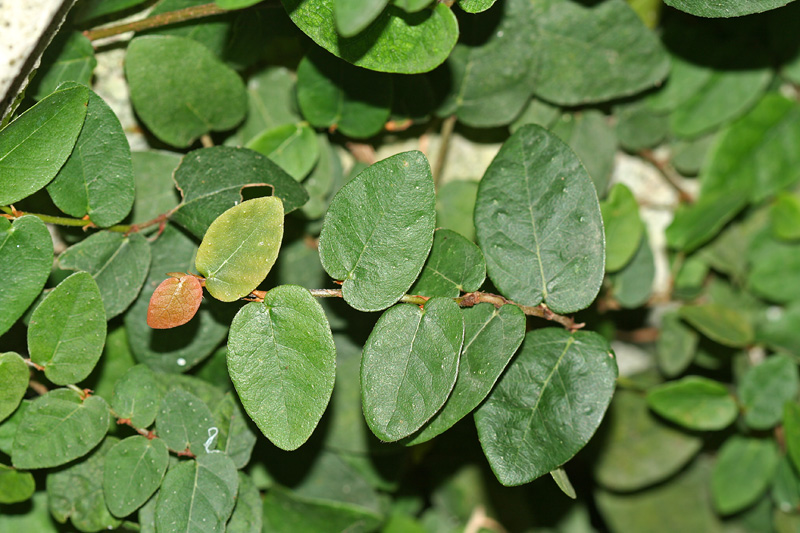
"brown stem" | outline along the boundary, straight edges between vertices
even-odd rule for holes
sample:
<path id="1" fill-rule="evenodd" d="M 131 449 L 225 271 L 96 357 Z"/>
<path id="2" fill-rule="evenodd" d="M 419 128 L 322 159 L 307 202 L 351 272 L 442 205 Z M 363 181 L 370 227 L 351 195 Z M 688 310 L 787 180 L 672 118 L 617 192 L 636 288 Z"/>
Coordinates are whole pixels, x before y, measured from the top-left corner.
<path id="1" fill-rule="evenodd" d="M 86 37 L 92 41 L 121 34 L 131 31 L 141 31 L 154 28 L 200 18 L 221 14 L 227 11 L 220 8 L 214 3 L 210 3 L 163 13 L 134 22 L 113 26 L 91 30 L 87 30 L 83 32 Z"/>
<path id="2" fill-rule="evenodd" d="M 664 178 L 670 186 L 674 188 L 678 194 L 680 203 L 694 203 L 694 197 L 682 188 L 679 177 L 676 174 L 669 162 L 657 158 L 651 150 L 645 149 L 639 152 L 640 157 L 652 164 Z"/>
<path id="3" fill-rule="evenodd" d="M 200 138 L 201 143 L 204 148 L 209 148 L 214 146 L 214 142 L 210 134 L 206 133 L 207 134 L 203 134 Z"/>
<path id="4" fill-rule="evenodd" d="M 26 364 L 31 367 L 35 369 L 40 371 L 44 371 L 46 369 L 42 366 L 37 364 L 31 360 L 29 359 L 23 359 Z"/>
<path id="5" fill-rule="evenodd" d="M 434 184 L 437 189 L 443 173 L 450 142 L 457 118 L 454 114 L 443 121 L 440 139 L 440 143 L 436 161 L 432 174 L 433 176 Z"/>
<path id="6" fill-rule="evenodd" d="M 34 216 L 46 223 L 50 224 L 73 227 L 79 227 L 84 230 L 91 229 L 103 229 L 114 232 L 123 233 L 127 235 L 155 225 L 163 226 L 169 218 L 178 209 L 175 208 L 166 213 L 164 213 L 151 220 L 139 224 L 127 225 L 116 225 L 105 228 L 99 228 L 88 219 L 88 215 L 80 219 L 54 216 L 44 214 L 18 211 L 11 206 L 0 206 L 0 209 L 6 213 L 2 216 L 12 221 L 25 215 Z"/>
<path id="7" fill-rule="evenodd" d="M 116 419 L 116 423 L 119 425 L 127 425 L 136 431 L 136 432 L 150 440 L 152 440 L 157 437 L 156 433 L 154 431 L 136 427 L 129 418 L 118 418 L 115 413 L 111 413 Z M 169 451 L 179 457 L 188 457 L 193 458 L 196 456 L 187 448 L 184 450 L 175 450 L 168 448 Z"/>
<path id="8" fill-rule="evenodd" d="M 37 381 L 31 379 L 28 384 L 31 389 L 39 395 L 44 395 L 48 393 L 47 387 L 43 384 Z"/>

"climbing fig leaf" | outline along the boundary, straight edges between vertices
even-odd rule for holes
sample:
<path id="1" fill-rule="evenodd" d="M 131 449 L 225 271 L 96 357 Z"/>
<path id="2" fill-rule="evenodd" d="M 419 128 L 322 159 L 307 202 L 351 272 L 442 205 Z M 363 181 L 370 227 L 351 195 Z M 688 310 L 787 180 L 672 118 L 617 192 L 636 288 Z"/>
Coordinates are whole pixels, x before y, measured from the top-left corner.
<path id="1" fill-rule="evenodd" d="M 246 201 L 226 211 L 211 224 L 203 239 L 197 252 L 196 265 L 198 272 L 206 278 L 205 283 L 208 292 L 217 299 L 228 302 L 246 296 L 260 284 L 269 272 L 276 260 L 283 235 L 284 213 L 282 201 L 275 197 L 263 197 Z"/>
<path id="2" fill-rule="evenodd" d="M 185 274 L 179 277 L 169 277 L 158 286 L 151 297 L 147 315 L 147 324 L 154 329 L 167 329 L 183 325 L 194 317 L 202 301 L 203 295 L 202 286 L 197 277 L 189 274 Z"/>

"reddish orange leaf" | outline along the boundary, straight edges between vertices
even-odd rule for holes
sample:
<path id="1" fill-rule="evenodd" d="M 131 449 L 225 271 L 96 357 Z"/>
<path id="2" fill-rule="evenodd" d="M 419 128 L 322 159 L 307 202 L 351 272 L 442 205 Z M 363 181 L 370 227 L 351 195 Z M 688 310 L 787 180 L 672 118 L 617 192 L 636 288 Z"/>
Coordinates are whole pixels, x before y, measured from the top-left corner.
<path id="1" fill-rule="evenodd" d="M 147 317 L 147 324 L 153 329 L 166 329 L 175 327 L 185 324 L 196 314 L 202 300 L 203 292 L 200 281 L 193 275 L 184 275 L 179 278 L 175 277 L 167 278 L 157 287 L 152 296 L 149 305 Z"/>

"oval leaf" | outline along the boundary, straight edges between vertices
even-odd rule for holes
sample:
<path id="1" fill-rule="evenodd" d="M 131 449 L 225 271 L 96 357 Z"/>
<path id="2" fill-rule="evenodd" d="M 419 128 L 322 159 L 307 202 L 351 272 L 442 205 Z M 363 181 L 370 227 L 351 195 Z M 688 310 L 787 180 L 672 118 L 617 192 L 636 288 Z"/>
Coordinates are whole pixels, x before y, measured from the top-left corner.
<path id="1" fill-rule="evenodd" d="M 712 475 L 711 490 L 714 506 L 721 515 L 728 515 L 744 509 L 755 502 L 768 487 L 778 463 L 778 453 L 774 440 L 744 437 L 739 435 L 732 435 L 720 448 Z"/>
<path id="2" fill-rule="evenodd" d="M 204 284 L 211 295 L 220 300 L 229 302 L 246 296 L 262 282 L 269 272 L 277 258 L 283 234 L 284 212 L 281 200 L 275 197 L 263 197 L 246 201 L 226 211 L 211 224 L 199 247 L 196 260 L 196 268 L 206 279 Z"/>
<path id="3" fill-rule="evenodd" d="M 525 125 L 507 140 L 487 170 L 480 184 L 475 209 L 475 222 L 478 242 L 486 258 L 489 277 L 504 295 L 524 305 L 534 306 L 544 302 L 557 313 L 571 313 L 588 307 L 599 291 L 603 277 L 605 251 L 602 219 L 596 193 L 588 174 L 572 150 L 554 135 L 537 125 Z"/>
<path id="4" fill-rule="evenodd" d="M 785 404 L 795 398 L 800 388 L 800 380 L 796 363 L 790 356 L 783 354 L 775 354 L 749 370 L 742 376 L 739 386 L 739 396 L 744 408 L 744 418 L 747 425 L 755 430 L 767 430 L 778 424 L 782 417 Z"/>
<path id="5" fill-rule="evenodd" d="M 328 322 L 323 310 L 306 289 L 296 286 L 278 286 L 267 293 L 263 303 L 250 303 L 239 311 L 231 326 L 228 347 L 228 368 L 232 380 L 246 411 L 266 437 L 281 449 L 290 450 L 296 449 L 308 439 L 327 407 L 334 386 L 336 352 Z"/>
<path id="6" fill-rule="evenodd" d="M 25 469 L 46 468 L 62 465 L 86 454 L 102 440 L 108 429 L 109 414 L 107 403 L 100 397 L 94 395 L 82 401 L 79 394 L 69 389 L 56 389 L 34 400 L 26 410 L 15 435 L 12 451 L 12 461 L 15 468 Z"/>
<path id="7" fill-rule="evenodd" d="M 29 109 L 0 132 L 0 205 L 8 205 L 16 202 L 41 189 L 54 178 L 71 153 L 83 125 L 87 110 L 89 91 L 84 85 L 56 91 Z"/>
<path id="8" fill-rule="evenodd" d="M 168 329 L 183 325 L 193 318 L 200 306 L 203 296 L 202 285 L 195 275 L 186 274 L 179 278 L 171 277 L 163 281 L 156 289 L 151 297 L 147 315 L 147 324 L 153 329 Z"/>
<path id="9" fill-rule="evenodd" d="M 21 502 L 30 499 L 35 490 L 35 482 L 33 476 L 30 472 L 23 472 L 4 465 L 0 463 L 0 504 L 8 504 Z"/>
<path id="10" fill-rule="evenodd" d="M 613 186 L 609 192 L 608 196 L 601 204 L 601 210 L 606 238 L 606 272 L 614 272 L 619 270 L 630 262 L 640 245 L 644 232 L 644 225 L 640 219 L 637 200 L 624 184 L 618 183 Z"/>
<path id="11" fill-rule="evenodd" d="M 4 384 L 0 392 L 0 421 L 4 420 L 16 410 L 23 398 L 27 390 L 30 376 L 28 368 L 23 359 L 20 355 L 14 352 L 0 354 L 0 383 Z"/>
<path id="12" fill-rule="evenodd" d="M 136 365 L 127 370 L 115 384 L 111 404 L 112 409 L 118 419 L 129 419 L 131 424 L 136 428 L 145 428 L 151 425 L 155 419 L 158 411 L 161 399 L 161 394 L 153 372 L 146 365 Z"/>
<path id="13" fill-rule="evenodd" d="M 470 292 L 477 291 L 484 282 L 486 273 L 486 264 L 480 249 L 473 243 L 454 231 L 443 229 L 439 229 L 435 231 L 432 249 L 418 280 L 410 290 L 412 294 L 427 296 L 440 296 L 457 297 L 463 292 Z"/>
<path id="14" fill-rule="evenodd" d="M 396 441 L 416 431 L 442 407 L 453 389 L 458 370 L 458 360 L 464 337 L 464 323 L 460 310 L 453 300 L 446 298 L 431 298 L 421 310 L 418 306 L 403 304 L 388 309 L 380 318 L 364 346 L 361 370 L 361 385 L 364 416 L 372 432 L 384 441 Z"/>
<path id="15" fill-rule="evenodd" d="M 709 430 L 720 430 L 730 425 L 736 418 L 738 414 L 738 407 L 735 400 L 723 384 L 710 379 L 696 376 L 689 376 L 682 379 L 666 383 L 649 391 L 647 397 L 648 405 L 657 413 L 667 419 L 689 429 L 704 431 Z"/>
<path id="16" fill-rule="evenodd" d="M 213 417 L 207 405 L 198 397 L 181 389 L 174 389 L 167 393 L 162 400 L 156 422 L 157 433 L 170 448 L 177 451 L 188 450 L 198 456 L 207 452 L 205 446 L 211 434 L 210 429 L 214 426 Z"/>
<path id="17" fill-rule="evenodd" d="M 319 157 L 319 146 L 314 132 L 307 123 L 302 122 L 294 124 L 286 124 L 263 132 L 247 143 L 247 147 L 266 156 L 284 170 L 298 182 L 302 181 L 314 167 Z"/>
<path id="18" fill-rule="evenodd" d="M 481 445 L 495 475 L 505 485 L 518 485 L 529 482 L 557 468 L 573 457 L 590 439 L 599 425 L 611 400 L 617 375 L 617 366 L 608 342 L 598 334 L 591 332 L 570 332 L 553 328 L 533 330 L 527 334 L 520 351 L 486 401 L 475 413 L 475 421 Z"/>
<path id="19" fill-rule="evenodd" d="M 745 346 L 753 341 L 754 335 L 753 328 L 747 317 L 736 310 L 719 304 L 703 304 L 705 305 L 684 306 L 679 309 L 680 316 L 705 335 L 711 339 L 726 346 L 739 347 Z"/>
<path id="20" fill-rule="evenodd" d="M 103 491 L 105 495 L 106 504 L 113 515 L 120 517 L 125 517 L 143 505 L 158 488 L 166 471 L 169 460 L 168 448 L 161 439 L 148 439 L 143 436 L 137 435 L 125 439 L 115 444 L 107 453 L 103 475 Z"/>
<path id="21" fill-rule="evenodd" d="M 41 292 L 49 276 L 53 262 L 53 246 L 52 239 L 44 223 L 35 216 L 24 216 L 15 220 L 13 226 L 6 218 L 0 217 L 0 277 L 3 281 L 0 285 L 0 335 L 6 332 L 26 310 Z"/>
<path id="22" fill-rule="evenodd" d="M 319 241 L 320 258 L 325 269 L 334 279 L 343 280 L 342 289 L 344 298 L 351 306 L 363 311 L 376 311 L 384 309 L 398 301 L 419 275 L 432 244 L 435 220 L 434 186 L 429 165 L 423 154 L 415 151 L 398 154 L 372 165 L 340 189 L 334 198 L 326 215 Z"/>
<path id="23" fill-rule="evenodd" d="M 102 353 L 106 337 L 106 318 L 99 289 L 91 275 L 85 272 L 78 272 L 65 279 L 38 305 L 31 316 L 28 331 L 28 344 L 31 360 L 44 367 L 46 377 L 55 384 L 62 385 L 77 383 L 86 378 L 94 368 Z"/>

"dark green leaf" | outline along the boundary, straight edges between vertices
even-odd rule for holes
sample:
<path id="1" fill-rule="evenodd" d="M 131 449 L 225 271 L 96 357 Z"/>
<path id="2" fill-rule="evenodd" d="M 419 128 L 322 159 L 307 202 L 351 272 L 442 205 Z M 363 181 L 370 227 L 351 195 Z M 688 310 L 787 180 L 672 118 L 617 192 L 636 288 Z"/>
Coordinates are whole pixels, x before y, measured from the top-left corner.
<path id="1" fill-rule="evenodd" d="M 0 205 L 8 205 L 27 197 L 47 185 L 56 175 L 71 153 L 83 125 L 87 110 L 89 91 L 85 86 L 73 86 L 53 93 L 29 109 L 10 124 L 0 131 Z"/>
<path id="2" fill-rule="evenodd" d="M 617 146 L 616 136 L 614 130 L 609 124 L 607 116 L 596 110 L 587 110 L 582 112 L 572 114 L 568 113 L 562 114 L 552 127 L 552 132 L 567 143 L 584 165 L 601 197 L 605 195 L 614 165 Z"/>
<path id="3" fill-rule="evenodd" d="M 242 9 L 256 4 L 261 0 L 215 0 L 215 4 L 216 4 L 223 9 L 229 10 Z"/>
<path id="4" fill-rule="evenodd" d="M 389 2 L 388 0 L 334 0 L 334 7 L 333 11 L 337 32 L 344 37 L 352 37 L 359 33 L 369 26 L 380 14 Z"/>
<path id="5" fill-rule="evenodd" d="M 148 151 L 146 152 L 132 152 L 131 156 L 135 186 L 135 201 L 131 218 L 131 223 L 138 224 L 149 221 L 173 209 L 178 203 L 175 184 L 172 179 L 172 175 L 175 169 L 179 164 L 181 159 L 179 154 L 163 151 Z"/>
<path id="6" fill-rule="evenodd" d="M 214 425 L 213 416 L 204 402 L 194 395 L 179 389 L 175 389 L 167 393 L 162 400 L 156 422 L 156 430 L 158 435 L 169 448 L 178 451 L 190 450 L 193 454 L 198 455 L 208 453 L 204 445 L 214 433 L 211 429 Z"/>
<path id="7" fill-rule="evenodd" d="M 559 139 L 539 126 L 525 125 L 508 139 L 487 170 L 480 184 L 475 211 L 475 219 L 478 241 L 486 259 L 489 276 L 503 294 L 519 303 L 534 306 L 544 302 L 557 313 L 570 313 L 588 307 L 598 293 L 603 278 L 604 262 L 604 240 L 602 222 L 597 196 L 589 176 L 574 153 Z"/>
<path id="8" fill-rule="evenodd" d="M 296 286 L 283 285 L 268 292 L 263 303 L 250 303 L 241 309 L 232 323 L 228 347 L 228 366 L 230 375 L 245 409 L 265 436 L 281 449 L 294 450 L 307 440 L 317 425 L 329 401 L 334 383 L 336 352 L 329 326 L 323 310 L 306 289 Z"/>
<path id="9" fill-rule="evenodd" d="M 401 304 L 391 308 L 382 315 L 365 344 L 362 359 L 361 384 L 364 415 L 370 428 L 376 436 L 385 441 L 396 441 L 416 431 L 442 407 L 450 394 L 457 377 L 459 356 L 464 338 L 464 321 L 457 305 L 449 298 L 431 298 L 421 310 L 418 306 Z"/>
<path id="10" fill-rule="evenodd" d="M 297 76 L 297 99 L 303 115 L 314 127 L 334 128 L 351 137 L 364 138 L 374 135 L 381 131 L 389 117 L 393 96 L 392 78 L 386 74 L 355 67 L 318 49 L 305 56 L 298 67 Z"/>
<path id="11" fill-rule="evenodd" d="M 99 531 L 105 529 L 115 529 L 121 522 L 109 513 L 104 496 L 103 485 L 103 478 L 106 458 L 109 451 L 118 440 L 110 436 L 93 452 L 83 460 L 63 469 L 48 473 L 47 480 L 48 503 L 51 512 L 58 521 L 64 523 L 69 519 L 79 531 Z"/>
<path id="12" fill-rule="evenodd" d="M 723 384 L 713 380 L 697 376 L 689 376 L 682 379 L 666 383 L 650 390 L 647 395 L 648 405 L 657 413 L 667 419 L 689 429 L 704 431 L 711 430 L 720 430 L 730 425 L 736 418 L 738 414 L 738 407 L 735 400 Z"/>
<path id="13" fill-rule="evenodd" d="M 345 504 L 332 502 L 323 502 L 302 498 L 284 489 L 276 487 L 270 490 L 265 497 L 263 505 L 264 521 L 264 531 L 269 531 L 277 533 L 308 533 L 322 531 L 351 532 L 372 531 L 378 527 L 382 520 L 380 516 L 371 511 Z"/>
<path id="14" fill-rule="evenodd" d="M 341 188 L 334 198 L 326 215 L 319 243 L 320 258 L 327 273 L 337 280 L 343 280 L 342 289 L 345 301 L 357 309 L 364 311 L 382 310 L 397 302 L 410 287 L 421 271 L 433 241 L 434 223 L 434 187 L 429 165 L 422 152 L 407 152 L 396 155 L 374 164 Z"/>
<path id="15" fill-rule="evenodd" d="M 245 474 L 240 471 L 238 475 L 239 481 L 235 507 L 229 520 L 226 527 L 226 533 L 260 533 L 262 530 L 262 516 L 263 514 L 261 496 L 258 489 L 250 478 Z"/>
<path id="16" fill-rule="evenodd" d="M 315 133 L 307 124 L 302 122 L 294 124 L 286 124 L 263 132 L 248 142 L 247 147 L 266 156 L 289 174 L 298 182 L 303 180 L 314 167 L 319 156 L 319 149 Z"/>
<path id="17" fill-rule="evenodd" d="M 408 444 L 416 444 L 427 441 L 448 429 L 478 406 L 489 393 L 510 360 L 523 340 L 525 329 L 525 316 L 517 306 L 506 305 L 497 310 L 489 303 L 482 303 L 462 311 L 465 327 L 464 343 L 460 357 L 457 379 L 452 392 L 443 407 L 430 421 Z"/>
<path id="18" fill-rule="evenodd" d="M 235 34 L 235 29 L 231 26 L 235 16 L 223 13 L 218 15 L 200 17 L 194 20 L 185 20 L 180 23 L 175 23 L 159 26 L 141 33 L 148 35 L 173 36 L 183 38 L 188 38 L 201 44 L 218 57 L 224 56 L 232 34 Z M 160 0 L 149 13 L 150 16 L 161 15 L 183 9 L 208 5 L 209 0 Z"/>
<path id="19" fill-rule="evenodd" d="M 149 427 L 155 419 L 161 402 L 161 395 L 152 370 L 145 365 L 136 365 L 131 368 L 115 383 L 111 406 L 117 418 L 122 419 L 130 419 L 132 425 L 140 429 Z"/>
<path id="20" fill-rule="evenodd" d="M 26 505 L 23 512 L 14 512 L 12 508 L 0 514 L 0 529 L 11 531 L 34 531 L 37 533 L 58 533 L 63 531 L 53 519 L 48 509 L 47 495 L 43 490 L 34 494 L 30 505 Z"/>
<path id="21" fill-rule="evenodd" d="M 800 479 L 789 457 L 785 455 L 781 456 L 772 481 L 771 493 L 772 499 L 780 510 L 791 510 L 800 504 Z"/>
<path id="22" fill-rule="evenodd" d="M 511 133 L 513 133 L 522 126 L 526 124 L 536 124 L 548 129 L 552 127 L 561 117 L 561 108 L 538 99 L 534 97 L 530 99 L 529 103 L 518 117 L 510 126 Z"/>
<path id="23" fill-rule="evenodd" d="M 611 188 L 606 199 L 600 204 L 606 238 L 606 272 L 614 272 L 620 270 L 631 260 L 639 248 L 644 232 L 644 225 L 639 216 L 638 202 L 631 192 L 624 184 L 618 183 Z"/>
<path id="24" fill-rule="evenodd" d="M 743 437 L 735 434 L 727 440 L 720 449 L 712 475 L 711 490 L 715 509 L 722 515 L 728 515 L 741 510 L 754 503 L 769 485 L 778 462 L 778 453 L 774 440 Z"/>
<path id="25" fill-rule="evenodd" d="M 247 98 L 244 84 L 236 73 L 213 56 L 207 48 L 191 39 L 168 36 L 146 36 L 134 38 L 128 46 L 125 67 L 133 105 L 139 116 L 145 124 L 160 140 L 178 147 L 189 147 L 198 136 L 213 131 L 229 129 L 242 120 L 246 112 Z"/>
<path id="26" fill-rule="evenodd" d="M 74 217 L 80 218 L 88 214 L 91 222 L 101 227 L 108 227 L 121 221 L 131 210 L 134 200 L 134 184 L 130 150 L 128 142 L 119 120 L 109 106 L 94 92 L 90 91 L 84 126 L 76 142 L 74 150 L 47 189 L 53 201 L 61 210 Z"/>
<path id="27" fill-rule="evenodd" d="M 505 485 L 518 485 L 529 482 L 559 467 L 573 457 L 590 439 L 599 425 L 611 400 L 617 375 L 616 361 L 607 340 L 593 332 L 570 332 L 553 328 L 545 328 L 528 333 L 518 354 L 487 399 L 475 413 L 475 421 L 481 445 L 495 475 Z"/>
<path id="28" fill-rule="evenodd" d="M 750 427 L 757 430 L 767 430 L 778 424 L 782 417 L 785 403 L 795 398 L 800 387 L 797 365 L 792 357 L 782 354 L 775 354 L 751 369 L 743 376 L 739 385 L 739 396 L 743 406 L 745 423 Z"/>
<path id="29" fill-rule="evenodd" d="M 88 0 L 82 4 L 82 8 L 78 13 L 78 18 L 81 22 L 126 10 L 140 5 L 145 3 L 149 0 Z"/>
<path id="30" fill-rule="evenodd" d="M 681 374 L 689 365 L 694 357 L 700 335 L 695 330 L 684 323 L 677 312 L 669 312 L 663 316 L 660 333 L 656 345 L 658 364 L 662 372 L 668 377 L 674 377 Z"/>
<path id="31" fill-rule="evenodd" d="M 106 337 L 106 319 L 101 297 L 96 283 L 89 273 L 79 272 L 68 277 L 46 296 L 33 312 L 28 329 L 28 345 L 32 361 L 44 367 L 45 374 L 49 380 L 58 385 L 74 384 L 81 381 L 89 375 L 101 356 Z"/>
<path id="32" fill-rule="evenodd" d="M 457 180 L 446 183 L 436 193 L 436 226 L 449 229 L 458 233 L 471 241 L 475 241 L 475 231 L 473 216 L 478 187 L 478 181 Z"/>
<path id="33" fill-rule="evenodd" d="M 41 64 L 32 82 L 32 95 L 36 100 L 40 100 L 56 90 L 61 83 L 70 81 L 89 86 L 93 70 L 97 65 L 92 44 L 88 38 L 78 31 L 64 31 L 59 33 L 48 46 L 41 59 Z"/>
<path id="34" fill-rule="evenodd" d="M 264 156 L 248 149 L 224 147 L 214 147 L 201 149 L 191 152 L 185 157 L 175 172 L 175 181 L 183 196 L 183 201 L 171 219 L 183 226 L 199 238 L 203 237 L 211 223 L 225 211 L 237 205 L 243 200 L 242 189 L 249 186 L 270 186 L 274 196 L 283 200 L 284 212 L 288 213 L 301 206 L 309 199 L 303 187 L 277 165 Z"/>
<path id="35" fill-rule="evenodd" d="M 477 291 L 485 281 L 486 269 L 485 261 L 479 248 L 473 243 L 457 233 L 446 229 L 438 229 L 434 234 L 434 239 L 430 254 L 418 279 L 409 291 L 413 294 L 428 296 L 445 296 L 454 297 L 458 296 L 463 292 L 470 292 Z"/>
<path id="36" fill-rule="evenodd" d="M 102 483 L 106 504 L 113 515 L 124 518 L 143 505 L 158 488 L 166 471 L 169 459 L 169 453 L 166 445 L 162 439 L 149 439 L 139 434 L 125 439 L 115 444 L 106 454 Z"/>
<path id="37" fill-rule="evenodd" d="M 648 237 L 645 231 L 638 249 L 629 263 L 621 270 L 610 277 L 613 287 L 613 297 L 623 308 L 634 309 L 646 304 L 651 295 L 655 274 L 655 261 Z"/>
<path id="38" fill-rule="evenodd" d="M 232 393 L 228 393 L 222 402 L 217 405 L 213 413 L 215 422 L 219 430 L 216 447 L 230 457 L 238 469 L 244 468 L 248 463 L 257 438 L 255 434 L 251 429 L 237 399 Z"/>
<path id="39" fill-rule="evenodd" d="M 723 345 L 735 347 L 745 346 L 753 341 L 754 334 L 752 324 L 748 321 L 748 317 L 736 310 L 716 304 L 683 306 L 679 310 L 680 316 L 709 338 Z"/>
<path id="40" fill-rule="evenodd" d="M 781 7 L 793 0 L 729 0 L 725 2 L 719 2 L 712 0 L 664 0 L 667 5 L 694 15 L 702 17 L 735 17 L 757 13 Z"/>
<path id="41" fill-rule="evenodd" d="M 619 106 L 614 110 L 617 118 L 616 132 L 622 147 L 631 152 L 636 152 L 643 149 L 654 147 L 663 141 L 669 132 L 668 115 L 654 111 L 645 103 L 638 102 L 633 104 Z"/>
<path id="42" fill-rule="evenodd" d="M 205 277 L 205 287 L 212 296 L 222 301 L 230 302 L 246 296 L 262 282 L 271 269 L 277 257 L 283 236 L 284 216 L 282 201 L 276 197 L 262 197 L 246 201 L 227 210 L 210 225 L 200 245 L 195 262 L 198 272 Z"/>
<path id="43" fill-rule="evenodd" d="M 14 352 L 0 353 L 0 383 L 4 384 L 0 392 L 0 421 L 4 420 L 16 410 L 23 398 L 27 390 L 30 374 L 27 366 L 21 356 Z"/>
<path id="44" fill-rule="evenodd" d="M 105 231 L 94 234 L 65 250 L 59 257 L 59 265 L 64 269 L 85 271 L 90 273 L 97 283 L 108 320 L 124 311 L 136 298 L 147 276 L 151 258 L 149 242 L 137 232 L 129 236 Z"/>
<path id="45" fill-rule="evenodd" d="M 296 123 L 301 120 L 296 111 L 295 88 L 294 74 L 284 67 L 270 66 L 250 77 L 247 85 L 248 97 L 248 112 L 245 120 L 237 131 L 238 144 L 245 144 L 264 131 L 273 129 L 286 124 Z"/>
<path id="46" fill-rule="evenodd" d="M 381 13 L 376 20 L 358 35 L 350 38 L 341 38 L 336 31 L 334 21 L 330 15 L 333 11 L 333 0 L 282 0 L 283 5 L 293 22 L 316 43 L 335 55 L 357 66 L 372 70 L 410 74 L 430 71 L 447 58 L 458 38 L 458 25 L 452 10 L 438 3 L 435 8 L 414 13 L 408 13 L 397 7 L 391 5 Z"/>
<path id="47" fill-rule="evenodd" d="M 0 504 L 8 504 L 20 502 L 30 499 L 35 491 L 35 482 L 31 472 L 23 472 L 2 464 L 0 464 Z"/>
<path id="48" fill-rule="evenodd" d="M 79 394 L 69 389 L 55 389 L 35 399 L 25 411 L 15 436 L 12 453 L 12 462 L 15 467 L 24 469 L 45 468 L 62 465 L 86 454 L 100 442 L 106 434 L 109 420 L 108 405 L 102 398 L 94 395 L 82 401 Z"/>
<path id="49" fill-rule="evenodd" d="M 168 471 L 157 499 L 155 514 L 156 529 L 160 533 L 185 532 L 189 531 L 216 532 L 225 532 L 225 524 L 233 511 L 238 485 L 238 474 L 230 458 L 221 453 L 201 455 L 196 460 L 180 463 Z"/>

